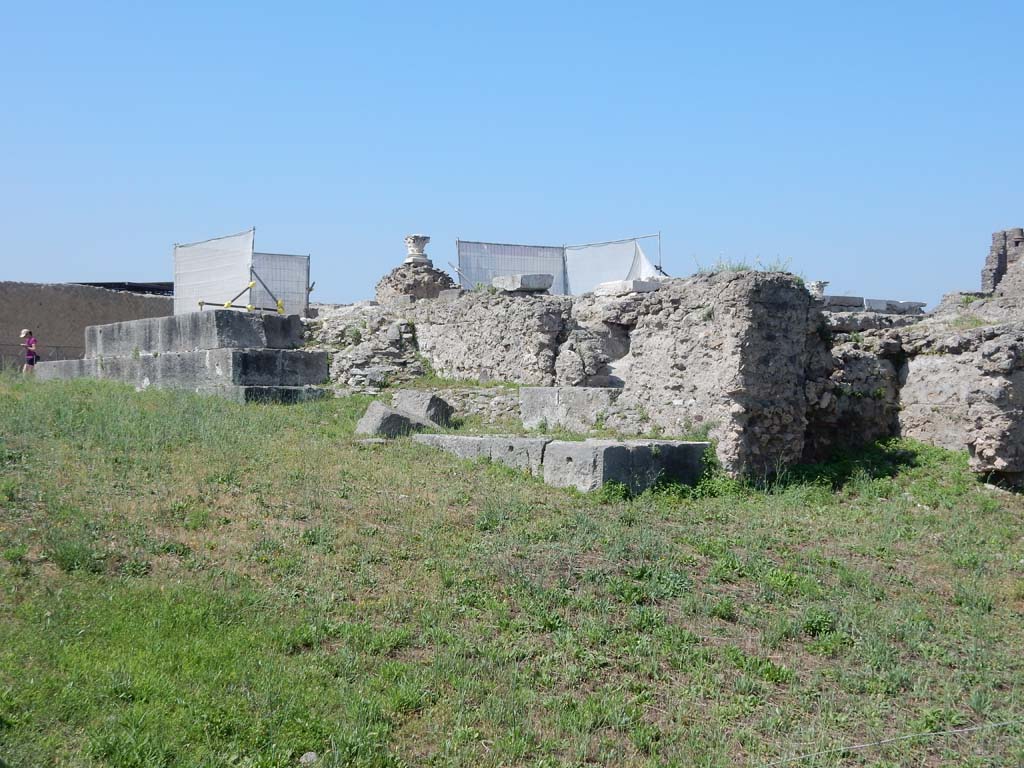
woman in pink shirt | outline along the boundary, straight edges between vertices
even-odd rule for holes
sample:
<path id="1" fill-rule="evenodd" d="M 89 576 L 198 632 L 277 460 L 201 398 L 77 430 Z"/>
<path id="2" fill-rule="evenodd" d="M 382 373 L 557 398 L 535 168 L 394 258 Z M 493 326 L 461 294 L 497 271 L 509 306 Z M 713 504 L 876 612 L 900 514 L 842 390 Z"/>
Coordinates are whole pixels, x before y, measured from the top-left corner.
<path id="1" fill-rule="evenodd" d="M 25 349 L 25 363 L 23 367 L 23 374 L 30 374 L 34 373 L 34 366 L 39 358 L 37 351 L 37 340 L 32 334 L 31 329 L 22 329 L 20 336 L 23 340 L 21 344 Z"/>

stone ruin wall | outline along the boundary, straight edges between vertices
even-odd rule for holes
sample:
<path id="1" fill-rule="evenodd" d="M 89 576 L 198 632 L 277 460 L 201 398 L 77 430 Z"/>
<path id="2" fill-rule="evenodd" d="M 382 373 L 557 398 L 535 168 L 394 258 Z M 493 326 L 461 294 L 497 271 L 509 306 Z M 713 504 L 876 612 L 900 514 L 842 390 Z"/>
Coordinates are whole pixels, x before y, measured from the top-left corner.
<path id="1" fill-rule="evenodd" d="M 840 450 L 899 435 L 970 453 L 972 469 L 1024 480 L 1024 283 L 1024 245 L 1016 246 L 1017 229 L 996 233 L 986 272 L 998 276 L 994 290 L 980 294 L 952 294 L 931 315 L 857 311 L 813 298 L 798 279 L 781 273 L 729 272 L 669 280 L 658 291 L 614 296 L 559 296 L 448 291 L 434 300 L 326 309 L 312 331 L 316 343 L 333 351 L 332 378 L 339 386 L 371 391 L 410 380 L 429 370 L 447 378 L 538 385 L 615 387 L 617 392 L 603 425 L 629 435 L 661 430 L 666 435 L 706 434 L 716 441 L 719 459 L 732 473 L 762 476 L 799 461 L 825 460 Z M 492 395 L 461 396 L 461 411 L 503 420 L 513 411 L 507 394 L 492 408 Z"/>
<path id="2" fill-rule="evenodd" d="M 1024 228 L 1013 228 L 993 233 L 991 247 L 982 272 L 981 286 L 982 292 L 1003 295 L 1024 296 Z"/>

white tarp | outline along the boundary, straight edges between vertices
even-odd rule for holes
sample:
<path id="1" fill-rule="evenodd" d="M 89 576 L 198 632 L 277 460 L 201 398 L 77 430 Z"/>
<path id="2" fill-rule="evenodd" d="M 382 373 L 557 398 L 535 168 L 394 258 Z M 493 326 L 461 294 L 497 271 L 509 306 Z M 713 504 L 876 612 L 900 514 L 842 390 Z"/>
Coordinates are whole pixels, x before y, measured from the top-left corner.
<path id="1" fill-rule="evenodd" d="M 244 306 L 249 303 L 249 293 L 246 287 L 249 283 L 254 241 L 254 228 L 242 233 L 174 247 L 174 315 L 200 311 L 199 301 L 221 305 L 244 290 L 243 294 L 235 303 Z"/>
<path id="2" fill-rule="evenodd" d="M 635 255 L 625 280 L 655 280 L 662 279 L 663 275 L 653 263 L 647 258 L 640 245 L 639 241 L 635 241 Z"/>
<path id="3" fill-rule="evenodd" d="M 608 282 L 625 280 L 636 259 L 637 242 L 633 240 L 582 246 L 567 246 L 566 251 L 566 265 L 569 293 L 577 295 L 593 291 L 598 285 Z"/>

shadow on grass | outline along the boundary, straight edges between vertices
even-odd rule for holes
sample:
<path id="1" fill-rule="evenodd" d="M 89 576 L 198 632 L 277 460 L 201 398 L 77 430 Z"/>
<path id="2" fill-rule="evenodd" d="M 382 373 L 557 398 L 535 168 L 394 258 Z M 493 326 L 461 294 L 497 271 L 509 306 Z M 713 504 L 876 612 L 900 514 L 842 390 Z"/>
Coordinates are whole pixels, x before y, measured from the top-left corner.
<path id="1" fill-rule="evenodd" d="M 921 466 L 923 449 L 903 441 L 889 440 L 875 443 L 860 449 L 844 451 L 823 462 L 797 465 L 780 472 L 769 484 L 774 487 L 781 488 L 810 483 L 827 484 L 835 491 L 840 490 L 852 480 L 891 478 L 896 476 L 906 469 Z"/>

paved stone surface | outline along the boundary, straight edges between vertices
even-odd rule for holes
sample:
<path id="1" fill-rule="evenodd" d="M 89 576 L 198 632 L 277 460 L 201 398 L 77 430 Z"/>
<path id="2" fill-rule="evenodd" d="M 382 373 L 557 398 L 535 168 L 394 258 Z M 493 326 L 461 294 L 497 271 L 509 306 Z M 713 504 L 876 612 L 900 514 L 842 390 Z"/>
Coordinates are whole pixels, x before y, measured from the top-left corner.
<path id="1" fill-rule="evenodd" d="M 624 441 L 588 440 L 583 442 L 553 441 L 546 446 L 543 465 L 545 482 L 556 487 L 573 487 L 581 491 L 592 491 L 611 481 L 623 483 L 634 493 L 640 493 L 661 479 L 693 484 L 698 480 L 703 470 L 703 457 L 710 443 L 666 441 Z"/>
<path id="2" fill-rule="evenodd" d="M 357 424 L 355 430 L 355 434 L 362 435 L 380 436 L 392 438 L 401 436 L 432 427 L 431 423 L 387 406 L 377 401 L 373 401 Z"/>
<path id="3" fill-rule="evenodd" d="M 508 292 L 532 292 L 547 291 L 552 287 L 554 279 L 553 275 L 547 274 L 519 274 L 515 275 L 496 276 L 492 280 L 492 287 Z"/>
<path id="4" fill-rule="evenodd" d="M 524 427 L 528 429 L 546 428 L 560 428 L 575 432 L 587 432 L 594 428 L 609 412 L 611 406 L 622 390 L 617 389 L 590 387 L 522 387 L 520 391 L 520 416 Z"/>
<path id="5" fill-rule="evenodd" d="M 435 393 L 427 390 L 399 390 L 393 395 L 392 404 L 396 409 L 442 427 L 449 425 L 454 412 L 453 407 L 441 397 Z"/>

